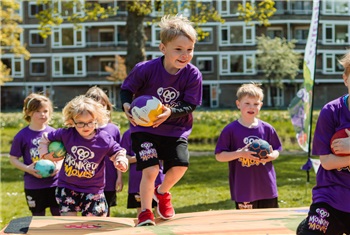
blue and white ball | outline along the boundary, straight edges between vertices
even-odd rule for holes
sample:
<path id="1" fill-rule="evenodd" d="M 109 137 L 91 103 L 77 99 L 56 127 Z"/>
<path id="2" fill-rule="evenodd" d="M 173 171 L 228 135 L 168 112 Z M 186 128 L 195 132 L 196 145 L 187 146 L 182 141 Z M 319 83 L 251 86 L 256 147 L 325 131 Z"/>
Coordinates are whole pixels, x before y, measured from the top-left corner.
<path id="1" fill-rule="evenodd" d="M 147 95 L 142 95 L 144 96 L 140 96 L 133 100 L 131 104 L 131 113 L 136 124 L 141 126 L 148 127 L 153 125 L 153 123 L 162 112 L 162 104 L 160 100 L 153 96 Z"/>
<path id="2" fill-rule="evenodd" d="M 37 161 L 34 167 L 34 169 L 38 170 L 38 172 L 36 172 L 44 178 L 46 178 L 49 177 L 53 172 L 54 174 L 55 168 L 56 170 L 55 164 L 51 161 L 46 159 L 42 159 L 38 161 Z"/>

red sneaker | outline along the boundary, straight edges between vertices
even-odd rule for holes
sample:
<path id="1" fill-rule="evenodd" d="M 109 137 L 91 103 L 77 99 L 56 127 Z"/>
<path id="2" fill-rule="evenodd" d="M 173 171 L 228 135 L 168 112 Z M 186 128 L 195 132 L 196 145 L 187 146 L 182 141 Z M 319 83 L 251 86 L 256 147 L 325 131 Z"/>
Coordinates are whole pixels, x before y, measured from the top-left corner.
<path id="1" fill-rule="evenodd" d="M 136 227 L 143 226 L 154 226 L 155 224 L 154 216 L 152 212 L 148 209 L 146 209 L 139 214 L 138 219 L 138 225 L 137 223 Z"/>
<path id="2" fill-rule="evenodd" d="M 155 188 L 154 193 L 154 197 L 153 195 L 154 200 L 158 203 L 157 210 L 158 213 L 161 218 L 166 219 L 170 219 L 174 217 L 175 216 L 175 212 L 173 207 L 171 203 L 171 194 L 168 192 L 163 194 L 159 194 L 157 191 L 159 185 Z"/>

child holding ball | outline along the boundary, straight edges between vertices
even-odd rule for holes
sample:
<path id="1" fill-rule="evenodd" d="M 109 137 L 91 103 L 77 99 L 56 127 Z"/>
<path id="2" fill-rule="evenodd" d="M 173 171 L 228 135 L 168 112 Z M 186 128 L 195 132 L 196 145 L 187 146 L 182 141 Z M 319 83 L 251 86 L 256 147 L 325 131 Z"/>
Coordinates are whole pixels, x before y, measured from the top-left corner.
<path id="1" fill-rule="evenodd" d="M 128 169 L 128 163 L 124 149 L 117 143 L 109 133 L 98 128 L 109 122 L 109 112 L 103 105 L 81 94 L 66 104 L 63 110 L 64 124 L 69 128 L 61 128 L 42 136 L 39 146 L 39 153 L 42 158 L 54 161 L 53 153 L 48 153 L 48 144 L 53 141 L 61 141 L 64 145 L 67 152 L 61 169 L 58 174 L 58 187 L 56 193 L 56 198 L 59 203 L 61 215 L 68 216 L 76 216 L 77 212 L 81 212 L 83 216 L 106 216 L 108 209 L 104 193 L 105 179 L 105 164 L 104 160 L 106 156 L 112 161 L 117 169 L 124 172 Z"/>
<path id="2" fill-rule="evenodd" d="M 315 129 L 312 146 L 312 155 L 319 155 L 321 164 L 316 175 L 316 185 L 312 191 L 312 201 L 307 218 L 301 222 L 297 230 L 297 235 L 318 234 L 327 235 L 346 234 L 350 234 L 350 204 L 348 199 L 350 198 L 350 130 L 345 131 L 349 137 L 337 139 L 330 143 L 332 136 L 339 130 L 346 128 L 350 128 L 350 101 L 349 97 L 350 91 L 350 50 L 338 61 L 344 68 L 343 76 L 344 83 L 347 88 L 348 93 L 328 103 L 321 109 Z M 336 156 L 335 154 L 343 154 L 346 156 Z M 332 154 L 331 148 L 336 152 Z"/>
<path id="3" fill-rule="evenodd" d="M 54 172 L 51 177 L 44 178 L 36 172 L 38 171 L 34 169 L 35 164 L 40 158 L 38 148 L 40 139 L 43 133 L 48 133 L 54 131 L 55 129 L 48 125 L 53 113 L 52 103 L 48 97 L 38 94 L 32 93 L 25 98 L 23 109 L 24 119 L 30 124 L 17 133 L 13 140 L 10 152 L 10 161 L 15 167 L 24 172 L 24 190 L 27 204 L 33 216 L 45 216 L 45 209 L 49 206 L 52 216 L 60 216 L 59 207 L 55 198 L 55 192 L 57 184 L 57 172 Z M 19 160 L 23 156 L 23 162 Z"/>
<path id="4" fill-rule="evenodd" d="M 130 127 L 133 150 L 137 159 L 137 170 L 142 171 L 142 177 L 140 185 L 141 209 L 136 226 L 155 225 L 152 209 L 152 199 L 158 202 L 158 213 L 162 219 L 172 219 L 175 215 L 175 211 L 171 203 L 170 189 L 183 177 L 189 165 L 188 138 L 192 130 L 193 119 L 192 113 L 202 100 L 202 75 L 198 68 L 190 63 L 193 57 L 197 34 L 190 21 L 185 17 L 179 15 L 173 16 L 167 15 L 162 17 L 160 24 L 160 43 L 159 48 L 163 56 L 151 60 L 138 63 L 132 70 L 122 84 L 120 93 L 123 109 L 130 123 Z M 133 99 L 143 95 L 151 95 L 159 99 L 162 103 L 163 112 L 154 123 L 152 127 L 137 126 L 130 112 L 130 105 Z M 163 171 L 165 175 L 163 183 L 154 188 L 154 183 L 159 172 L 159 160 L 163 160 Z"/>
<path id="5" fill-rule="evenodd" d="M 258 84 L 243 84 L 238 90 L 236 104 L 241 114 L 239 118 L 226 126 L 222 131 L 217 142 L 215 151 L 216 159 L 221 162 L 228 162 L 229 170 L 229 180 L 231 199 L 236 203 L 236 209 L 278 208 L 278 196 L 275 170 L 272 161 L 277 159 L 282 148 L 280 140 L 274 128 L 269 124 L 261 120 L 257 117 L 263 104 L 263 91 Z M 249 143 L 257 139 L 261 139 L 267 141 L 270 145 L 270 154 L 267 154 L 267 158 L 261 159 L 253 155 L 256 153 L 248 150 Z"/>

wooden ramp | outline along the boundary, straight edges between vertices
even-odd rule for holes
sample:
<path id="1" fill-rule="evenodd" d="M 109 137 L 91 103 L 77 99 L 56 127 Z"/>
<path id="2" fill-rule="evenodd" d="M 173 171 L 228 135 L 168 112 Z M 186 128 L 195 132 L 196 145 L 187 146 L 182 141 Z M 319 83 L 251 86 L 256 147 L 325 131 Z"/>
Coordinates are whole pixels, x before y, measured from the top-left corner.
<path id="1" fill-rule="evenodd" d="M 35 235 L 39 234 L 52 235 L 89 235 L 140 234 L 144 235 L 185 234 L 230 234 L 245 235 L 296 234 L 297 225 L 307 216 L 308 208 L 290 208 L 268 209 L 242 210 L 225 210 L 187 213 L 177 214 L 173 219 L 169 220 L 156 219 L 157 226 L 135 227 L 136 219 L 130 218 L 125 218 L 85 217 L 26 217 L 14 220 L 4 229 L 2 230 L 0 234 L 26 234 Z"/>

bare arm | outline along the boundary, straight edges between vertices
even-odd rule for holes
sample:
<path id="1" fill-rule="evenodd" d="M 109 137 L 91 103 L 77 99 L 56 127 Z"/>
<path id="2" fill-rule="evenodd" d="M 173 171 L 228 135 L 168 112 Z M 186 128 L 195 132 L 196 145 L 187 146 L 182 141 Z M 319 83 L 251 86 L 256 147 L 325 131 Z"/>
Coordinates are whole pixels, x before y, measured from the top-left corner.
<path id="1" fill-rule="evenodd" d="M 321 155 L 320 158 L 321 164 L 324 169 L 329 170 L 337 169 L 350 166 L 350 155 L 348 156 L 346 156 L 340 157 L 333 154 L 329 154 L 327 155 Z"/>
<path id="2" fill-rule="evenodd" d="M 42 178 L 42 176 L 36 173 L 38 172 L 38 171 L 34 169 L 35 163 L 33 162 L 32 164 L 28 165 L 26 165 L 17 158 L 18 157 L 12 156 L 10 154 L 10 156 L 9 160 L 11 164 L 15 167 L 20 170 L 28 173 L 38 178 Z"/>
<path id="3" fill-rule="evenodd" d="M 235 151 L 229 151 L 231 152 L 225 151 L 216 154 L 216 160 L 220 162 L 228 162 L 234 160 L 235 160 L 241 157 L 250 159 L 255 160 L 259 160 L 260 158 L 254 156 L 255 152 L 251 151 L 248 150 L 248 145 L 247 145 L 241 149 L 239 149 Z"/>

